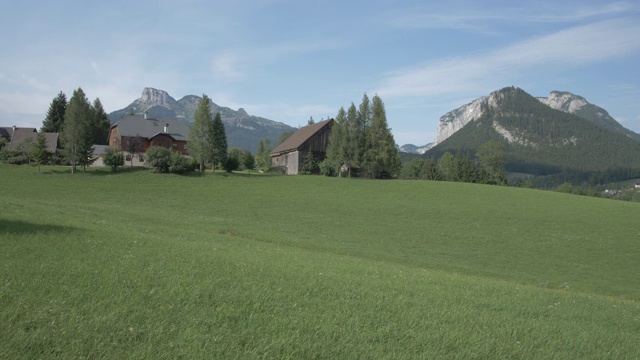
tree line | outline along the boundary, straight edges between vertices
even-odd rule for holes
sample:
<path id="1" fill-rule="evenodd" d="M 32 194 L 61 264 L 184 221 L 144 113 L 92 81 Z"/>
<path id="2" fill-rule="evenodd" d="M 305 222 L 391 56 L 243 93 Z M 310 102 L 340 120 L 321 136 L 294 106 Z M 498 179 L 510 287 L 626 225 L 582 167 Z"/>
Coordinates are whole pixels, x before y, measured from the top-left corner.
<path id="1" fill-rule="evenodd" d="M 93 144 L 106 144 L 110 127 L 110 121 L 98 97 L 91 104 L 82 89 L 78 88 L 73 93 L 71 99 L 67 101 L 66 95 L 61 91 L 52 101 L 35 141 L 25 140 L 16 151 L 10 152 L 5 146 L 0 152 L 0 160 L 10 163 L 29 163 L 33 161 L 39 165 L 51 162 L 56 163 L 69 162 L 72 166 L 72 172 L 76 171 L 77 166 L 85 167 L 92 162 Z M 57 146 L 59 153 L 50 155 L 46 150 L 46 142 L 44 133 L 59 133 Z"/>
<path id="2" fill-rule="evenodd" d="M 480 146 L 475 154 L 475 160 L 466 154 L 461 152 L 454 155 L 447 151 L 436 161 L 434 158 L 415 158 L 405 163 L 400 171 L 399 178 L 409 180 L 427 180 L 461 182 L 497 185 L 507 185 L 505 165 L 505 151 L 504 146 L 501 142 L 495 141 L 488 141 Z"/>
<path id="3" fill-rule="evenodd" d="M 370 100 L 365 92 L 358 109 L 353 102 L 348 109 L 340 108 L 331 131 L 325 160 L 319 166 L 321 173 L 330 176 L 350 176 L 355 175 L 368 178 L 385 178 L 397 176 L 401 167 L 401 163 L 397 146 L 387 122 L 386 113 L 383 101 L 377 94 Z"/>

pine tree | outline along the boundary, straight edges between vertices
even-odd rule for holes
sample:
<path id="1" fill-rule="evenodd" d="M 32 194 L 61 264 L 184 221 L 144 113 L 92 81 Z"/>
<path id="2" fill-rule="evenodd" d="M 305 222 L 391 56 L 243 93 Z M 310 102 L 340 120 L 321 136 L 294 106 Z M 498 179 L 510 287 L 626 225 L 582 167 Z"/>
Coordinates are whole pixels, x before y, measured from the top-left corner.
<path id="1" fill-rule="evenodd" d="M 46 138 L 44 132 L 39 132 L 36 137 L 36 141 L 32 148 L 30 154 L 30 158 L 38 165 L 39 173 L 41 165 L 46 163 L 50 155 L 47 150 Z"/>
<path id="2" fill-rule="evenodd" d="M 93 103 L 92 107 L 93 113 L 92 129 L 93 135 L 93 144 L 106 145 L 108 142 L 108 138 L 111 125 L 107 114 L 104 109 L 103 105 L 101 103 L 99 98 L 96 98 Z"/>
<path id="3" fill-rule="evenodd" d="M 199 165 L 201 172 L 205 170 L 206 162 L 212 158 L 210 156 L 213 148 L 212 139 L 213 120 L 211 115 L 210 104 L 210 100 L 208 96 L 204 94 L 202 98 L 199 102 L 194 115 L 194 122 L 189 135 L 189 152 Z"/>
<path id="4" fill-rule="evenodd" d="M 346 138 L 347 134 L 347 117 L 346 112 L 343 107 L 341 107 L 335 119 L 334 124 L 331 129 L 331 133 L 329 139 L 329 144 L 326 151 L 326 158 L 323 163 L 323 170 L 327 176 L 337 174 L 341 177 L 341 168 L 343 164 L 347 164 L 347 147 L 348 143 Z"/>
<path id="5" fill-rule="evenodd" d="M 63 152 L 65 157 L 71 164 L 73 175 L 76 171 L 77 165 L 86 166 L 90 161 L 90 156 L 92 152 L 93 135 L 90 120 L 93 114 L 89 101 L 81 88 L 79 88 L 73 93 L 65 112 L 64 122 L 61 133 L 62 142 L 64 147 Z"/>
<path id="6" fill-rule="evenodd" d="M 40 131 L 43 132 L 60 132 L 62 128 L 64 122 L 65 112 L 68 104 L 67 101 L 66 96 L 61 90 L 58 95 L 53 99 L 48 110 Z"/>
<path id="7" fill-rule="evenodd" d="M 346 163 L 349 170 L 349 178 L 351 175 L 351 169 L 361 167 L 360 158 L 361 149 L 360 148 L 360 137 L 359 133 L 361 129 L 358 126 L 358 114 L 354 103 L 351 103 L 351 105 L 347 111 L 347 122 L 345 138 L 347 143 L 345 147 L 346 153 Z"/>
<path id="8" fill-rule="evenodd" d="M 224 126 L 222 122 L 221 116 L 218 111 L 213 121 L 211 131 L 209 135 L 211 140 L 209 140 L 212 145 L 210 157 L 215 170 L 216 164 L 225 164 L 227 157 L 228 146 L 226 134 Z"/>
<path id="9" fill-rule="evenodd" d="M 388 126 L 384 104 L 379 96 L 375 95 L 372 100 L 371 117 L 369 124 L 366 128 L 365 175 L 374 178 L 392 176 L 397 175 L 400 168 L 401 164 L 394 138 Z"/>

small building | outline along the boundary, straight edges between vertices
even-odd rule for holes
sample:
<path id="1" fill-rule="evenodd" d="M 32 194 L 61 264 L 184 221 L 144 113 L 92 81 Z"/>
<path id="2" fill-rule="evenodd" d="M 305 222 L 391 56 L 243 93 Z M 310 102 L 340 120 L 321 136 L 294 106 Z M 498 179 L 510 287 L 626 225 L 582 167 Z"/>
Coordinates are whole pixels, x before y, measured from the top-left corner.
<path id="1" fill-rule="evenodd" d="M 323 161 L 326 157 L 326 152 L 332 127 L 335 123 L 333 119 L 329 119 L 300 128 L 299 130 L 270 152 L 272 166 L 285 166 L 287 175 L 293 175 L 298 174 L 307 156 L 312 155 L 317 162 Z"/>
<path id="2" fill-rule="evenodd" d="M 5 138 L 8 144 L 7 151 L 19 151 L 22 144 L 26 142 L 30 142 L 35 145 L 38 133 L 36 128 L 22 128 L 14 126 L 12 127 L 0 127 L 0 137 Z M 57 133 L 44 133 L 46 142 L 46 148 L 49 153 L 54 154 L 56 153 L 59 134 Z"/>
<path id="3" fill-rule="evenodd" d="M 160 146 L 174 150 L 183 155 L 189 155 L 187 144 L 190 130 L 189 126 L 179 120 L 167 119 L 159 119 L 149 118 L 145 115 L 128 115 L 112 125 L 110 129 L 108 143 L 111 148 L 126 152 L 131 152 L 130 149 L 136 149 L 135 153 L 140 154 L 146 152 L 149 147 L 154 146 Z"/>

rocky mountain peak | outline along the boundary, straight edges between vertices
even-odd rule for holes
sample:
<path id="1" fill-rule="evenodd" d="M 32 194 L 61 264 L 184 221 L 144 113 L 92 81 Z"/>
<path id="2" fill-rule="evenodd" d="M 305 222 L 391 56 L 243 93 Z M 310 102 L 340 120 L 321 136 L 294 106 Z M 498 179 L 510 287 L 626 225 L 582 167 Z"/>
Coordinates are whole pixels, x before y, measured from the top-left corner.
<path id="1" fill-rule="evenodd" d="M 554 109 L 560 110 L 565 112 L 574 113 L 578 111 L 588 103 L 583 97 L 575 95 L 569 92 L 552 91 L 547 98 L 541 97 L 537 99 L 546 105 Z"/>
<path id="2" fill-rule="evenodd" d="M 152 105 L 167 106 L 177 101 L 171 97 L 166 91 L 156 89 L 147 87 L 143 91 L 140 100 L 141 103 Z"/>

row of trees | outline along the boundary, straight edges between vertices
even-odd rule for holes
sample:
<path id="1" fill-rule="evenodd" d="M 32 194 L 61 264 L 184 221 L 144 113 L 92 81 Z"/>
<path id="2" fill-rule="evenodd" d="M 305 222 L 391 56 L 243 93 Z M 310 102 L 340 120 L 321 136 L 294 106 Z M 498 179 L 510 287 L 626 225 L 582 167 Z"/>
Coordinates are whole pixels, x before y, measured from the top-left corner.
<path id="1" fill-rule="evenodd" d="M 99 98 L 97 98 L 91 104 L 80 87 L 72 93 L 74 94 L 68 103 L 66 96 L 62 91 L 52 100 L 40 130 L 42 132 L 55 132 L 62 133 L 64 129 L 64 125 L 66 121 L 66 113 L 71 105 L 71 101 L 75 98 L 75 102 L 73 108 L 76 113 L 80 104 L 82 114 L 90 135 L 92 144 L 106 145 L 108 140 L 110 124 L 107 114 Z"/>
<path id="2" fill-rule="evenodd" d="M 60 125 L 58 113 L 60 108 L 59 104 L 52 103 L 50 110 L 56 114 L 49 119 L 49 111 L 42 127 L 49 126 L 53 129 L 58 128 L 60 135 L 62 149 L 61 151 L 65 159 L 71 164 L 72 174 L 76 172 L 77 166 L 87 167 L 92 162 L 93 144 L 106 144 L 110 124 L 105 111 L 98 98 L 92 105 L 81 88 L 75 90 L 64 111 L 63 121 Z M 61 99 L 60 94 L 57 98 Z"/>
<path id="3" fill-rule="evenodd" d="M 210 106 L 211 101 L 207 95 L 203 94 L 194 115 L 194 122 L 189 135 L 189 152 L 199 165 L 199 170 L 204 171 L 208 163 L 214 170 L 220 165 L 226 168 L 225 164 L 228 158 L 227 147 L 227 139 L 223 123 L 219 112 L 212 118 Z"/>
<path id="4" fill-rule="evenodd" d="M 480 146 L 475 155 L 475 161 L 465 154 L 459 153 L 454 155 L 447 151 L 437 162 L 433 159 L 415 158 L 403 165 L 399 175 L 399 179 L 417 179 L 443 181 L 478 183 L 497 185 L 507 185 L 506 172 L 504 166 L 504 161 L 505 153 L 503 144 L 496 141 L 490 141 Z"/>
<path id="5" fill-rule="evenodd" d="M 353 102 L 346 112 L 343 106 L 338 112 L 331 133 L 326 158 L 321 165 L 322 172 L 328 175 L 335 175 L 342 176 L 344 166 L 348 176 L 357 171 L 361 176 L 371 178 L 379 178 L 396 176 L 401 167 L 401 163 L 395 141 L 387 123 L 385 107 L 381 99 L 377 94 L 370 100 L 365 92 L 360 105 L 357 109 Z"/>

